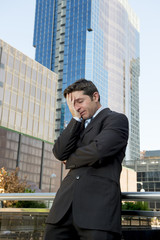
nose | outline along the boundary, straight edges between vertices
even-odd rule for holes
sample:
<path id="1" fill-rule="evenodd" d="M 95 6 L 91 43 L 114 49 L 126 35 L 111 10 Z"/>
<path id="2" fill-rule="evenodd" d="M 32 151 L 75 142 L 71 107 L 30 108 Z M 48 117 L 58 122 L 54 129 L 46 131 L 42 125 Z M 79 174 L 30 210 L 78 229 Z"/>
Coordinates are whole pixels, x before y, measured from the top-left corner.
<path id="1" fill-rule="evenodd" d="M 75 103 L 75 107 L 76 111 L 78 111 L 79 113 L 80 109 L 80 105 L 77 103 Z"/>

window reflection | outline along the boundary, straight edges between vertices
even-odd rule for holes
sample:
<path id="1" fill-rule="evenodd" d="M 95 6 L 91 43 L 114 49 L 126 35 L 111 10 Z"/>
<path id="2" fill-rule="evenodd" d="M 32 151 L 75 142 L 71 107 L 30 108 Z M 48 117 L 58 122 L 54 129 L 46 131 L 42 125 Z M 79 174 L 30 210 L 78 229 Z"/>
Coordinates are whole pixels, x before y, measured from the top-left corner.
<path id="1" fill-rule="evenodd" d="M 18 110 L 22 110 L 23 97 L 19 95 L 18 98 L 17 106 Z"/>
<path id="2" fill-rule="evenodd" d="M 37 74 L 35 69 L 32 69 L 32 80 L 35 81 L 36 81 L 36 78 Z"/>
<path id="3" fill-rule="evenodd" d="M 33 120 L 34 119 L 30 117 L 28 120 L 28 129 L 31 133 L 32 132 Z"/>
<path id="4" fill-rule="evenodd" d="M 17 101 L 17 95 L 13 92 L 12 91 L 11 100 L 11 105 L 14 107 L 16 107 Z"/>
<path id="5" fill-rule="evenodd" d="M 43 90 L 41 93 L 42 94 L 41 97 L 41 101 L 44 105 L 45 103 L 45 98 L 46 94 Z"/>
<path id="6" fill-rule="evenodd" d="M 24 112 L 28 112 L 28 106 L 29 102 L 28 98 L 24 98 L 23 110 Z"/>
<path id="7" fill-rule="evenodd" d="M 0 87 L 0 98 L 1 102 L 3 98 L 3 89 L 4 88 Z"/>
<path id="8" fill-rule="evenodd" d="M 51 86 L 51 79 L 48 79 L 47 84 L 47 86 L 50 90 Z"/>
<path id="9" fill-rule="evenodd" d="M 30 102 L 29 109 L 29 113 L 33 115 L 34 111 L 34 104 L 31 100 Z"/>
<path id="10" fill-rule="evenodd" d="M 31 76 L 31 67 L 27 66 L 27 76 L 30 80 Z"/>
<path id="11" fill-rule="evenodd" d="M 41 92 L 40 88 L 36 88 L 36 97 L 39 101 L 40 100 Z"/>
<path id="12" fill-rule="evenodd" d="M 37 104 L 35 104 L 35 114 L 38 118 L 39 114 L 39 105 Z"/>
<path id="13" fill-rule="evenodd" d="M 10 97 L 11 93 L 10 90 L 6 89 L 5 88 L 5 93 L 4 102 L 7 104 L 11 103 L 10 102 Z"/>
<path id="14" fill-rule="evenodd" d="M 31 87 L 31 96 L 35 97 L 35 86 L 33 84 Z"/>
<path id="15" fill-rule="evenodd" d="M 7 72 L 7 81 L 6 79 L 7 84 L 11 85 L 12 83 L 12 74 L 9 72 Z"/>
<path id="16" fill-rule="evenodd" d="M 13 78 L 13 85 L 17 90 L 18 86 L 18 76 L 15 75 Z"/>
<path id="17" fill-rule="evenodd" d="M 39 132 L 38 132 L 40 137 L 44 136 L 43 135 L 43 122 L 41 120 L 39 123 Z"/>
<path id="18" fill-rule="evenodd" d="M 20 130 L 21 124 L 21 113 L 20 115 L 17 111 L 16 116 L 16 128 Z"/>
<path id="19" fill-rule="evenodd" d="M 15 59 L 15 69 L 19 74 L 20 62 L 18 59 Z"/>
<path id="20" fill-rule="evenodd" d="M 38 130 L 38 121 L 36 120 L 34 120 L 34 124 L 33 129 L 34 134 L 36 134 L 37 136 Z"/>
<path id="21" fill-rule="evenodd" d="M 27 116 L 25 115 L 23 115 L 22 120 L 22 131 L 23 129 L 26 133 L 27 125 Z"/>
<path id="22" fill-rule="evenodd" d="M 8 66 L 11 68 L 13 68 L 14 59 L 13 56 L 9 55 L 8 62 Z"/>
<path id="23" fill-rule="evenodd" d="M 3 123 L 8 123 L 9 110 L 7 108 L 3 108 L 2 117 L 2 123 L 5 122 Z"/>
<path id="24" fill-rule="evenodd" d="M 10 109 L 9 120 L 10 124 L 13 126 L 14 126 L 15 118 L 15 111 L 11 110 Z"/>
<path id="25" fill-rule="evenodd" d="M 44 126 L 44 137 L 47 138 L 49 131 L 48 132 L 49 128 L 48 130 L 48 124 L 45 123 Z"/>
<path id="26" fill-rule="evenodd" d="M 51 97 L 49 93 L 48 93 L 46 97 L 46 101 L 49 106 L 50 102 Z"/>
<path id="27" fill-rule="evenodd" d="M 39 71 L 38 73 L 38 84 L 41 85 L 42 77 L 42 75 Z"/>
<path id="28" fill-rule="evenodd" d="M 22 92 L 23 92 L 24 88 L 24 80 L 22 79 L 20 79 L 19 83 L 19 87 Z"/>
<path id="29" fill-rule="evenodd" d="M 22 75 L 25 75 L 26 65 L 22 62 L 21 61 L 21 65 L 20 69 L 22 70 L 20 70 Z"/>
<path id="30" fill-rule="evenodd" d="M 25 93 L 28 97 L 29 95 L 30 89 L 30 85 L 27 81 L 25 84 Z"/>
<path id="31" fill-rule="evenodd" d="M 5 65 L 7 62 L 7 53 L 3 50 L 2 52 L 1 63 Z"/>
<path id="32" fill-rule="evenodd" d="M 46 87 L 46 84 L 47 78 L 45 74 L 43 74 L 43 77 L 42 86 Z"/>
<path id="33" fill-rule="evenodd" d="M 40 119 L 43 120 L 44 118 L 44 107 L 42 105 L 40 108 Z"/>
<path id="34" fill-rule="evenodd" d="M 49 108 L 46 108 L 45 111 L 45 120 L 48 121 L 49 121 Z"/>
<path id="35" fill-rule="evenodd" d="M 1 76 L 0 80 L 3 84 L 5 81 L 5 75 L 6 75 L 5 71 L 2 67 L 1 65 L 0 68 L 0 76 Z"/>

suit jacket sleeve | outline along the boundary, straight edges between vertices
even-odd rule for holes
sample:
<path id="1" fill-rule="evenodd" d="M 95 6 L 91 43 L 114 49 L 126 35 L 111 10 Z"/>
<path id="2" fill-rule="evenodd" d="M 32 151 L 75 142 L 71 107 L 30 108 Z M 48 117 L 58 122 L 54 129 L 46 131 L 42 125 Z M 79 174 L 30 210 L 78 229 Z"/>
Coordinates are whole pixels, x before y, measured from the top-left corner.
<path id="1" fill-rule="evenodd" d="M 115 155 L 120 151 L 121 151 L 126 148 L 128 137 L 128 120 L 126 116 L 122 114 L 113 114 L 108 117 L 107 117 L 103 123 L 102 129 L 101 130 L 99 134 L 93 139 L 91 141 L 89 144 L 78 148 L 73 152 L 69 156 L 67 160 L 66 167 L 68 169 L 77 168 L 83 166 L 89 165 L 90 166 L 94 165 L 96 163 L 101 164 L 105 162 L 106 164 L 107 159 Z"/>
<path id="2" fill-rule="evenodd" d="M 63 161 L 69 158 L 70 154 L 75 151 L 77 140 L 78 142 L 80 132 L 81 130 L 81 122 L 79 122 L 72 118 L 70 122 L 59 137 L 54 145 L 53 152 L 54 156 L 59 160 Z"/>

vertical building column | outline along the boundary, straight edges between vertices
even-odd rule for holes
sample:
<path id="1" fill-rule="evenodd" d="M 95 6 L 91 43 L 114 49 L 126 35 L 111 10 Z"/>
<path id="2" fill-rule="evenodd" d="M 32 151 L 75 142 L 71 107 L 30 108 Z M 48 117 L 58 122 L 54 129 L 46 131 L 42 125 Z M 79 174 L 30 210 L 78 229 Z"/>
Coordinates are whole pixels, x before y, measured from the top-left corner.
<path id="1" fill-rule="evenodd" d="M 19 167 L 20 163 L 20 159 L 21 147 L 21 134 L 19 134 L 18 146 L 17 155 L 16 167 Z"/>
<path id="2" fill-rule="evenodd" d="M 39 187 L 40 190 L 42 187 L 42 181 L 43 173 L 43 169 L 44 155 L 44 149 L 45 143 L 46 142 L 42 141 L 42 149 L 41 160 L 40 173 Z"/>
<path id="3" fill-rule="evenodd" d="M 60 133 L 61 127 L 61 122 L 63 122 L 62 117 L 63 113 L 62 104 L 62 97 L 63 79 L 63 72 L 64 54 L 65 35 L 66 16 L 66 7 L 67 1 L 65 0 L 61 1 L 61 0 L 58 1 L 57 20 L 57 25 L 56 42 L 56 46 L 55 63 L 55 67 L 54 71 L 58 74 L 58 78 L 57 97 L 56 116 L 55 138 L 55 140 L 56 140 Z"/>

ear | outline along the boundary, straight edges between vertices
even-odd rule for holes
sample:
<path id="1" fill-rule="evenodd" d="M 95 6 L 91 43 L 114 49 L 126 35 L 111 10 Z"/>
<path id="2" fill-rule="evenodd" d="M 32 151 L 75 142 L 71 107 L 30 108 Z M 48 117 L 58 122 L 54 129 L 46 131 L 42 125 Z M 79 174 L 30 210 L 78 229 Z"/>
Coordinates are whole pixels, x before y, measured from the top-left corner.
<path id="1" fill-rule="evenodd" d="M 99 93 L 98 92 L 94 92 L 93 95 L 93 100 L 96 102 L 98 102 L 99 97 Z"/>

